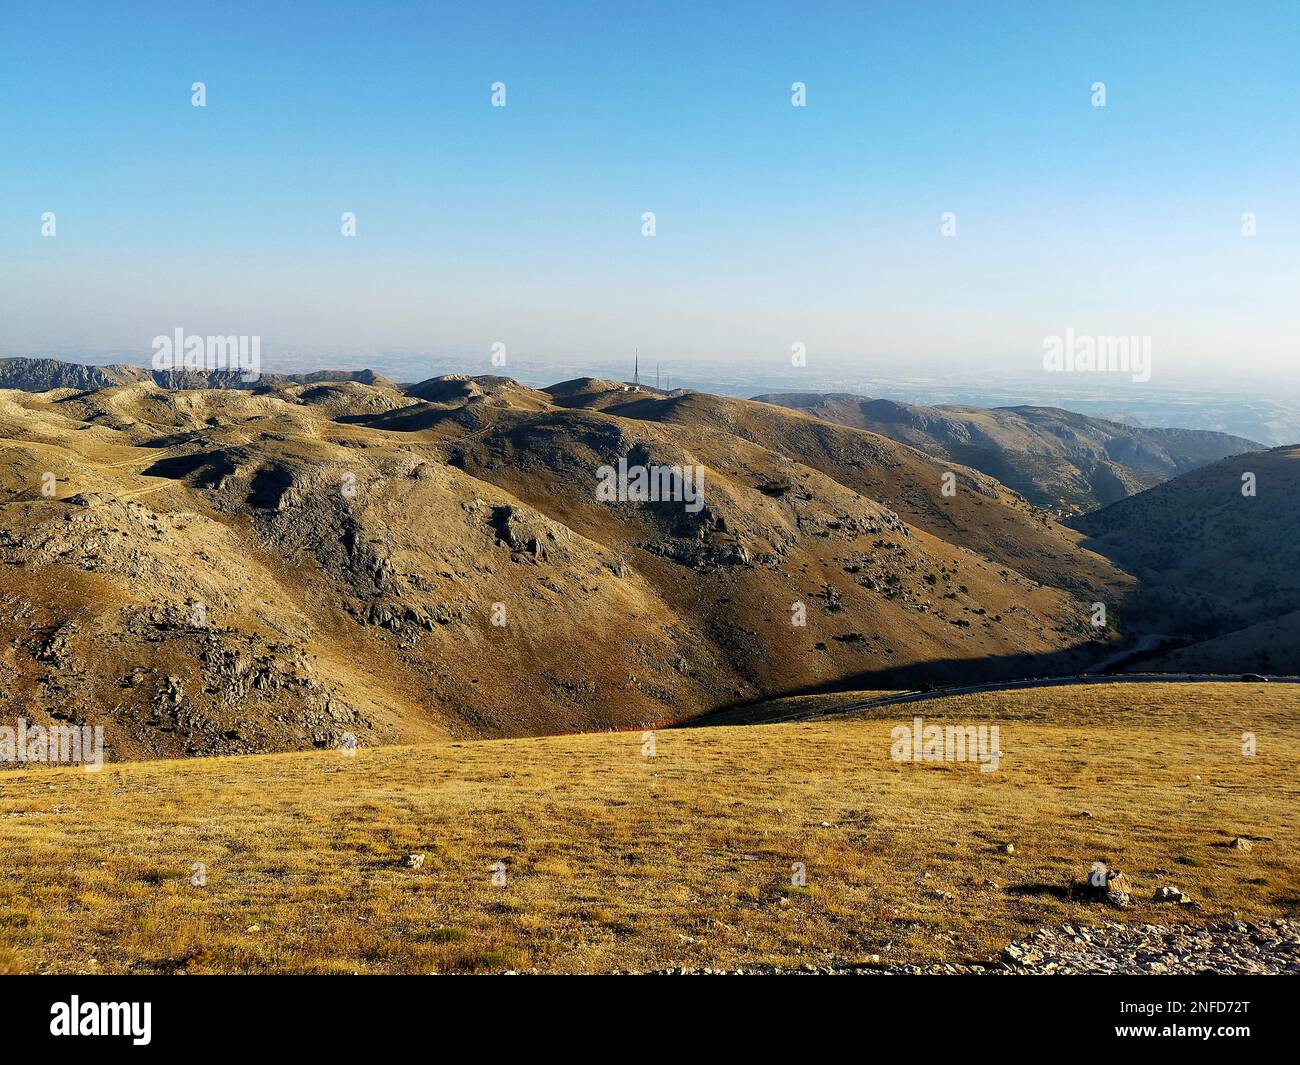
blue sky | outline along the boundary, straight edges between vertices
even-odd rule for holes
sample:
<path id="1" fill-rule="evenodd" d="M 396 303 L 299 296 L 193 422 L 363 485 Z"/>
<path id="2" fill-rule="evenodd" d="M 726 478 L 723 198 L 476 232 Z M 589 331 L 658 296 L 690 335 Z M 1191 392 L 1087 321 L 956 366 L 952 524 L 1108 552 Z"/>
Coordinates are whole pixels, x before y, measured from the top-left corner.
<path id="1" fill-rule="evenodd" d="M 1256 365 L 1262 375 L 1295 373 L 1300 272 L 1300 9 L 1294 4 L 735 4 L 123 4 L 4 3 L 0 9 L 0 349 L 14 354 L 90 349 L 148 353 L 152 336 L 174 330 L 262 335 L 265 350 L 396 348 L 485 357 L 494 340 L 535 358 L 597 359 L 638 346 L 652 358 L 787 362 L 792 342 L 806 343 L 810 358 L 1033 368 L 1046 333 L 1151 334 L 1158 366 L 1206 371 Z M 340 237 L 341 212 L 357 213 L 358 237 Z M 807 108 L 790 107 L 791 82 L 807 83 Z M 1259 235 L 1241 237 L 1241 212 L 1256 212 Z M 207 108 L 191 107 L 191 82 L 206 82 Z M 58 237 L 41 237 L 42 212 L 57 213 Z M 939 235 L 942 212 L 956 212 L 957 237 Z M 1106 82 L 1107 107 L 1090 106 L 1092 82 Z M 508 106 L 489 106 L 494 81 L 506 83 Z M 642 212 L 656 212 L 657 236 L 641 237 Z"/>

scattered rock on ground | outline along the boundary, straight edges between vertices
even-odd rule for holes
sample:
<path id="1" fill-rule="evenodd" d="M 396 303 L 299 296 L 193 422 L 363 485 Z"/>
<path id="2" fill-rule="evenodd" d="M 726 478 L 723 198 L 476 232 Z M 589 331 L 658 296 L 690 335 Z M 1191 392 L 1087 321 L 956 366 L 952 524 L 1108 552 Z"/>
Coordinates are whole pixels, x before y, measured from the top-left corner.
<path id="1" fill-rule="evenodd" d="M 752 966 L 734 969 L 673 968 L 659 971 L 668 975 L 736 974 L 843 975 L 941 975 L 964 974 L 1001 975 L 1038 974 L 1221 974 L 1300 975 L 1300 919 L 1276 919 L 1251 923 L 1238 921 L 1207 928 L 1191 924 L 1167 925 L 1107 923 L 1093 927 L 1063 925 L 1055 929 L 1043 928 L 1003 949 L 998 960 L 983 962 L 912 964 L 880 963 L 877 954 L 850 963 L 836 962 L 788 969 L 775 966 Z"/>

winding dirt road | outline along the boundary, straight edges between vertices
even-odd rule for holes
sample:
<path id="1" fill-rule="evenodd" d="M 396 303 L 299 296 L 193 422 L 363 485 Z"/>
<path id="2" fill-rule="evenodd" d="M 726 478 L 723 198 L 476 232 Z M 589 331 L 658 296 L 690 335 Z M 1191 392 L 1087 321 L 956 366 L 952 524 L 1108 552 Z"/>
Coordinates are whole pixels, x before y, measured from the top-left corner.
<path id="1" fill-rule="evenodd" d="M 716 715 L 688 722 L 692 726 L 706 726 L 718 724 L 769 724 L 815 720 L 868 709 L 940 699 L 955 695 L 1073 685 L 1230 682 L 1243 683 L 1241 675 L 1136 673 L 1116 675 L 1081 674 L 1056 677 L 1031 678 L 1015 681 L 997 681 L 973 685 L 909 691 L 810 710 L 771 714 L 746 722 L 743 716 L 743 709 L 728 711 L 726 722 L 718 720 Z M 1300 676 L 1268 676 L 1267 683 L 1300 684 Z"/>

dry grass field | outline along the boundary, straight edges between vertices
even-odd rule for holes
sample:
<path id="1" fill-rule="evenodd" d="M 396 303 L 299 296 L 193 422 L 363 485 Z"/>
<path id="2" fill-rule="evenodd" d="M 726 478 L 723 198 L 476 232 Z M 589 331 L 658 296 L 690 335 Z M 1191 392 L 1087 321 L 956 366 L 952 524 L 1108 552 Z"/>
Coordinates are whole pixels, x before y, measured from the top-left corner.
<path id="1" fill-rule="evenodd" d="M 1036 926 L 1063 922 L 1189 920 L 1295 915 L 1300 909 L 1296 846 L 1300 817 L 1300 688 L 1226 683 L 1117 685 L 952 697 L 863 716 L 789 725 L 659 731 L 649 758 L 637 732 L 370 749 L 108 765 L 97 775 L 71 769 L 0 772 L 0 970 L 15 972 L 490 972 L 523 968 L 560 972 L 864 960 L 979 960 Z M 971 763 L 910 764 L 890 761 L 890 727 L 917 715 L 936 722 L 999 725 L 1003 759 L 994 773 Z M 1096 859 L 1123 870 L 1135 884 L 1135 905 L 1126 912 L 1066 897 Z M 1161 883 L 1181 886 L 1204 908 L 1174 910 L 1148 901 Z M 1258 839 L 1249 851 L 1224 846 L 1239 834 Z M 1258 754 L 1242 755 L 1242 732 L 1256 734 Z M 806 867 L 806 886 L 792 885 L 793 863 Z M 206 886 L 191 884 L 195 862 L 206 867 Z M 401 865 L 412 852 L 427 855 L 419 869 Z M 494 863 L 504 863 L 505 883 L 494 883 Z"/>

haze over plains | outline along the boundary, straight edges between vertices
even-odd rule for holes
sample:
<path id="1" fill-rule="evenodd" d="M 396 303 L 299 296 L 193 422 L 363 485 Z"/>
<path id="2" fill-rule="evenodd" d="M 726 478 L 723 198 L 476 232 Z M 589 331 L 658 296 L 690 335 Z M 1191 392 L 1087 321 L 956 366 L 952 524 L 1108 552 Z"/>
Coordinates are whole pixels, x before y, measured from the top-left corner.
<path id="1" fill-rule="evenodd" d="M 236 12 L 177 12 L 157 5 L 129 25 L 106 10 L 55 22 L 58 7 L 12 11 L 0 54 L 0 92 L 10 103 L 0 135 L 0 347 L 6 355 L 104 354 L 143 363 L 153 336 L 172 330 L 261 336 L 269 364 L 314 350 L 383 370 L 392 350 L 457 360 L 482 373 L 496 341 L 519 360 L 599 371 L 637 346 L 648 361 L 714 360 L 760 390 L 779 386 L 794 342 L 806 344 L 810 366 L 886 366 L 911 372 L 1040 375 L 1043 337 L 1065 332 L 1151 336 L 1154 382 L 1235 375 L 1260 389 L 1295 375 L 1291 305 L 1300 275 L 1289 249 L 1297 236 L 1297 14 L 1283 5 L 1252 8 L 1251 18 L 1228 23 L 1175 5 L 1096 4 L 1072 11 L 810 7 L 755 13 L 677 5 L 615 20 L 597 9 L 542 12 L 507 3 L 476 14 L 396 4 L 367 14 L 366 31 L 248 4 Z M 357 236 L 340 236 L 342 213 L 356 213 Z M 806 84 L 807 107 L 791 107 L 792 83 Z M 41 236 L 42 213 L 56 213 L 57 237 Z M 956 214 L 956 236 L 940 236 L 943 212 Z M 494 82 L 506 85 L 506 107 L 490 106 Z M 193 82 L 205 83 L 206 107 L 191 106 Z M 1106 107 L 1093 107 L 1091 86 L 1106 83 Z M 1243 213 L 1256 215 L 1257 235 L 1242 237 Z M 655 212 L 656 236 L 642 236 L 643 213 Z"/>

